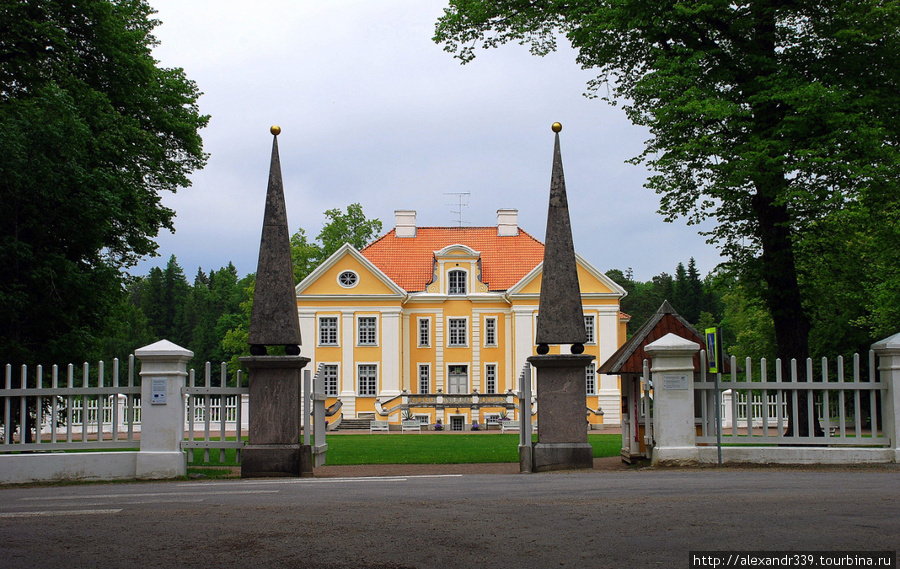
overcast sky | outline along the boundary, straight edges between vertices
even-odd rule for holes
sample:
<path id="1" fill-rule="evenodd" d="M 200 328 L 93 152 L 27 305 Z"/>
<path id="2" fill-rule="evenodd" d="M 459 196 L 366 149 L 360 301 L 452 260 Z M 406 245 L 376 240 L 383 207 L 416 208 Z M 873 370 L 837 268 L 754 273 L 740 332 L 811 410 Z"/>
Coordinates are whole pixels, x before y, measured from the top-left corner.
<path id="1" fill-rule="evenodd" d="M 592 73 L 580 69 L 568 44 L 545 58 L 531 56 L 525 46 L 511 45 L 479 53 L 475 61 L 464 66 L 430 40 L 445 0 L 294 0 L 253 2 L 225 0 L 150 0 L 163 24 L 154 31 L 161 44 L 154 53 L 164 67 L 182 67 L 201 89 L 200 110 L 212 118 L 202 134 L 210 159 L 205 169 L 194 174 L 192 187 L 164 196 L 164 203 L 176 211 L 175 234 L 164 232 L 158 239 L 160 257 L 143 262 L 133 272 L 142 275 L 174 254 L 191 280 L 200 266 L 206 271 L 234 262 L 241 276 L 256 269 L 271 145 L 270 124 L 282 126 L 279 144 L 290 230 L 302 227 L 312 241 L 324 225 L 323 211 L 360 202 L 367 217 L 381 219 L 384 233 L 393 227 L 395 209 L 416 209 L 418 226 L 495 225 L 498 208 L 518 208 L 520 227 L 542 240 L 545 230 L 553 145 L 552 122 L 562 122 L 561 145 L 576 250 L 600 270 L 633 268 L 636 279 L 646 280 L 694 257 L 702 275 L 721 262 L 717 250 L 683 222 L 663 223 L 655 193 L 643 187 L 647 169 L 624 163 L 641 152 L 648 133 L 630 124 L 621 109 L 583 96 Z"/>

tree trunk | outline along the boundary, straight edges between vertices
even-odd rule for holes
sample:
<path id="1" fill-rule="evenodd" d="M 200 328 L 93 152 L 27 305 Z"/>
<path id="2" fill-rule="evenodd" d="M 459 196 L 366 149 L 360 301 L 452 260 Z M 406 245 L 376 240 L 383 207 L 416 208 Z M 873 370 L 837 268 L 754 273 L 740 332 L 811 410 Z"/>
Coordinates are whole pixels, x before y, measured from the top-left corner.
<path id="1" fill-rule="evenodd" d="M 751 61 L 752 73 L 748 73 L 745 88 L 749 100 L 757 99 L 761 102 L 753 106 L 752 124 L 753 138 L 760 141 L 773 141 L 766 151 L 772 155 L 757 158 L 752 177 L 756 192 L 751 199 L 751 206 L 755 214 L 762 251 L 761 260 L 761 277 L 765 285 L 763 297 L 773 319 L 777 347 L 776 356 L 788 367 L 793 358 L 804 365 L 809 355 L 810 324 L 803 309 L 793 248 L 792 219 L 786 203 L 790 184 L 782 166 L 782 156 L 778 155 L 779 128 L 788 113 L 783 103 L 770 95 L 767 83 L 778 75 L 778 60 L 776 50 L 776 3 L 763 0 L 754 7 L 755 35 L 749 50 L 753 55 Z M 809 436 L 809 421 L 806 391 L 798 391 L 798 414 L 794 417 L 792 396 L 788 396 L 788 425 L 785 436 Z M 818 421 L 814 416 L 814 431 L 817 436 L 823 433 Z M 799 381 L 806 381 L 807 376 L 798 365 Z"/>
<path id="2" fill-rule="evenodd" d="M 790 366 L 791 360 L 796 359 L 798 363 L 798 381 L 806 382 L 805 366 L 809 353 L 809 342 L 810 324 L 803 310 L 794 256 L 787 207 L 772 200 L 771 185 L 765 193 L 759 192 L 753 196 L 753 205 L 759 225 L 759 234 L 762 245 L 762 277 L 766 285 L 763 295 L 773 319 L 777 346 L 776 357 L 780 358 L 783 366 Z M 792 396 L 788 394 L 788 424 L 785 436 L 809 436 L 809 411 L 806 391 L 798 391 L 798 414 L 794 417 Z M 814 436 L 821 436 L 823 432 L 817 418 L 813 417 Z M 787 182 L 782 177 L 780 183 L 786 186 Z"/>

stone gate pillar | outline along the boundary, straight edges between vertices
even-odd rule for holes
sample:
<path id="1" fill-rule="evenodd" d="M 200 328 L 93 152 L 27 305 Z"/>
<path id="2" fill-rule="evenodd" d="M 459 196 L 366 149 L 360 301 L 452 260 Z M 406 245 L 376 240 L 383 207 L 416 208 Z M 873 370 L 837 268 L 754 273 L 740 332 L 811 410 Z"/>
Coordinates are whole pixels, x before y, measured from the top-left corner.
<path id="1" fill-rule="evenodd" d="M 651 368 L 653 391 L 653 431 L 655 443 L 651 453 L 651 464 L 675 464 L 696 463 L 699 458 L 699 452 L 696 442 L 696 435 L 693 380 L 694 373 L 693 356 L 700 348 L 699 344 L 670 333 L 645 347 L 645 351 L 652 360 Z"/>
<path id="2" fill-rule="evenodd" d="M 900 433 L 900 332 L 871 346 L 878 357 L 878 368 L 880 375 L 880 381 L 886 385 L 887 389 L 882 395 L 883 423 L 883 435 L 890 440 L 893 453 L 892 462 L 900 462 L 900 442 L 897 437 Z"/>
<path id="3" fill-rule="evenodd" d="M 141 362 L 141 431 L 140 450 L 136 459 L 136 477 L 144 479 L 162 479 L 179 477 L 186 474 L 187 460 L 181 444 L 184 439 L 185 419 L 185 399 L 182 391 L 187 375 L 186 364 L 193 357 L 194 353 L 167 340 L 161 340 L 153 344 L 137 349 L 134 354 Z"/>

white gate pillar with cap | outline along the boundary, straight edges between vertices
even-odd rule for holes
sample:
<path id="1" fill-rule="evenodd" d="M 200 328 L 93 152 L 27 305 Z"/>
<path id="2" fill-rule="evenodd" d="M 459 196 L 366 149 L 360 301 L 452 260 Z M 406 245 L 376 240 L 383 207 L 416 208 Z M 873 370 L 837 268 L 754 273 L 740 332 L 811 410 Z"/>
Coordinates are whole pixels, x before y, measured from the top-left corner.
<path id="1" fill-rule="evenodd" d="M 136 459 L 136 477 L 140 479 L 160 479 L 180 477 L 186 474 L 186 456 L 181 447 L 184 436 L 185 412 L 185 399 L 182 391 L 187 375 L 186 364 L 193 357 L 194 353 L 167 340 L 161 340 L 155 343 L 136 350 L 135 355 L 141 362 L 141 394 L 142 406 L 140 451 Z"/>
<path id="2" fill-rule="evenodd" d="M 892 462 L 900 462 L 900 410 L 900 332 L 890 337 L 873 344 L 872 347 L 879 359 L 878 369 L 880 373 L 880 380 L 887 386 L 887 390 L 882 394 L 883 426 L 884 436 L 890 440 L 891 449 L 893 453 Z"/>
<path id="3" fill-rule="evenodd" d="M 693 379 L 694 374 L 693 355 L 701 349 L 699 344 L 670 333 L 645 347 L 645 351 L 652 360 L 651 368 L 653 387 L 653 413 L 655 445 L 651 452 L 651 464 L 681 464 L 698 462 L 699 454 L 696 438 Z"/>

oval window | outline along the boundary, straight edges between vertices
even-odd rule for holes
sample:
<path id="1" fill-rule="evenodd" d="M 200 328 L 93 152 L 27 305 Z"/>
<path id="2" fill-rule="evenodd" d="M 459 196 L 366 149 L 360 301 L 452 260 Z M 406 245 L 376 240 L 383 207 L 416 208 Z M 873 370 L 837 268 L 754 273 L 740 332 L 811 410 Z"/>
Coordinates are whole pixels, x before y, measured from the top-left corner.
<path id="1" fill-rule="evenodd" d="M 357 284 L 358 280 L 358 276 L 355 272 L 351 271 L 345 271 L 340 273 L 338 277 L 338 281 L 341 286 L 347 288 L 352 288 Z"/>

